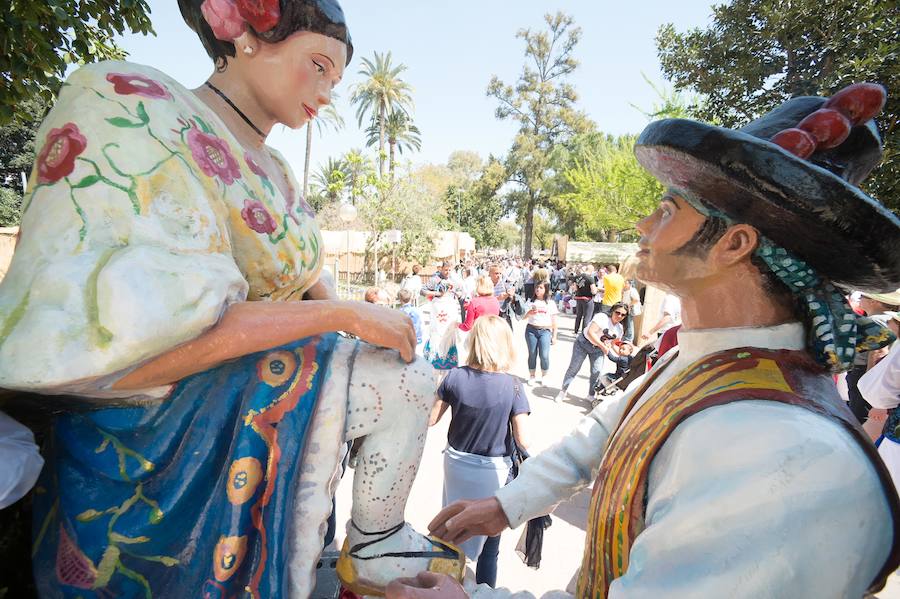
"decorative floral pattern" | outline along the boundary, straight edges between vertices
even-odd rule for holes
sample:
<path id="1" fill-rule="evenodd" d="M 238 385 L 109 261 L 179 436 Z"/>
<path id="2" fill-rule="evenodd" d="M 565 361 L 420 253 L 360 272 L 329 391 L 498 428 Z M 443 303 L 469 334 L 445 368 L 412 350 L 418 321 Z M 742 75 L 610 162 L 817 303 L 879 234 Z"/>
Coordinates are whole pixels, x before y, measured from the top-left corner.
<path id="1" fill-rule="evenodd" d="M 280 8 L 278 0 L 237 0 L 237 7 L 240 14 L 257 32 L 262 33 L 268 31 L 276 26 L 280 17 Z"/>
<path id="2" fill-rule="evenodd" d="M 38 183 L 52 183 L 71 174 L 74 169 L 74 159 L 84 151 L 87 145 L 87 141 L 74 123 L 70 122 L 61 127 L 53 129 L 48 133 L 43 147 L 37 159 L 38 169 Z"/>
<path id="3" fill-rule="evenodd" d="M 229 468 L 228 481 L 226 489 L 228 500 L 233 505 L 241 505 L 252 498 L 263 476 L 262 468 L 260 462 L 255 457 L 245 457 L 235 460 Z"/>
<path id="4" fill-rule="evenodd" d="M 241 35 L 246 29 L 245 19 L 240 14 L 237 6 L 233 0 L 204 0 L 200 7 L 202 15 L 212 30 L 217 39 L 230 42 Z"/>
<path id="5" fill-rule="evenodd" d="M 271 234 L 277 229 L 277 223 L 269 213 L 261 202 L 254 200 L 246 199 L 240 214 L 249 227 L 258 233 L 265 234 Z"/>
<path id="6" fill-rule="evenodd" d="M 216 580 L 223 582 L 227 581 L 234 573 L 241 564 L 246 554 L 247 546 L 247 535 L 223 537 L 221 537 L 215 548 L 214 555 L 214 573 Z"/>
<path id="7" fill-rule="evenodd" d="M 187 133 L 187 140 L 194 159 L 204 174 L 213 177 L 218 177 L 225 185 L 230 185 L 237 179 L 241 178 L 239 166 L 231 152 L 227 143 L 222 139 L 211 134 L 205 133 L 195 128 L 191 128 Z"/>
<path id="8" fill-rule="evenodd" d="M 122 95 L 130 95 L 134 94 L 151 99 L 171 99 L 172 97 L 167 88 L 160 83 L 138 74 L 108 73 L 106 76 L 107 81 L 111 82 L 116 93 Z"/>
<path id="9" fill-rule="evenodd" d="M 244 158 L 248 166 L 253 173 L 262 178 L 268 179 L 268 176 L 264 170 L 251 158 L 249 154 L 245 153 Z"/>

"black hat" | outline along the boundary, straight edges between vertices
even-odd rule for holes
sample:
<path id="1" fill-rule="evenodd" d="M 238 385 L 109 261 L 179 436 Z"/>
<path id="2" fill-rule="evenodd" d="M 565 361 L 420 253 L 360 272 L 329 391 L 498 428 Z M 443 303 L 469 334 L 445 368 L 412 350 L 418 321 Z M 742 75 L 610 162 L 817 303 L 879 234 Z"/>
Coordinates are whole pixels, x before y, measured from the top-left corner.
<path id="1" fill-rule="evenodd" d="M 769 141 L 776 133 L 796 126 L 802 119 L 824 106 L 826 97 L 796 97 L 737 131 L 683 119 L 665 119 L 649 124 L 636 142 L 635 151 L 638 161 L 665 185 L 739 222 L 754 226 L 767 238 L 807 262 L 821 276 L 842 287 L 877 292 L 892 291 L 900 287 L 900 219 L 856 187 L 881 160 L 881 140 L 873 120 L 854 126 L 846 140 L 835 148 L 817 151 L 805 160 Z"/>

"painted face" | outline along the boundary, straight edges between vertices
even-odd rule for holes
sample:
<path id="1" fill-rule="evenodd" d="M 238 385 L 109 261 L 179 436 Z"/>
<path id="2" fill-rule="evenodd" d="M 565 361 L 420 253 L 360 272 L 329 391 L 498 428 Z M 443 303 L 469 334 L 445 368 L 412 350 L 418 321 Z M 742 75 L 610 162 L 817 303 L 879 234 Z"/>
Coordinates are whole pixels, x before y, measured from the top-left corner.
<path id="1" fill-rule="evenodd" d="M 258 55 L 247 61 L 246 75 L 259 103 L 279 122 L 294 129 L 299 128 L 316 116 L 319 110 L 330 103 L 332 90 L 342 79 L 346 62 L 347 50 L 345 43 L 317 33 L 302 31 L 295 33 L 279 43 L 271 44 L 260 41 Z"/>
<path id="2" fill-rule="evenodd" d="M 640 249 L 638 253 L 637 278 L 661 288 L 676 293 L 693 280 L 707 276 L 709 270 L 704 259 L 696 257 L 677 254 L 676 251 L 691 240 L 706 218 L 679 196 L 667 192 L 662 198 L 657 209 L 650 215 L 637 223 L 637 228 L 641 235 L 639 242 Z"/>

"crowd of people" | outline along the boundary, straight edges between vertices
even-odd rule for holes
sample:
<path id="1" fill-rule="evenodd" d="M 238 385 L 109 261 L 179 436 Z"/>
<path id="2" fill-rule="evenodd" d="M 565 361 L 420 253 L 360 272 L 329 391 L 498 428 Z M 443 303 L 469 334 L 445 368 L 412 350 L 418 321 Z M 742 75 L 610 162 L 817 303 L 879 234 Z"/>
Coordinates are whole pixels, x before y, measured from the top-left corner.
<path id="1" fill-rule="evenodd" d="M 587 400 L 596 405 L 598 393 L 624 379 L 636 350 L 634 319 L 644 310 L 636 282 L 622 277 L 617 264 L 567 264 L 561 261 L 509 260 L 441 262 L 429 277 L 418 264 L 412 267 L 403 279 L 393 301 L 385 290 L 374 286 L 365 291 L 366 302 L 395 306 L 411 317 L 416 332 L 417 350 L 433 365 L 438 389 L 429 424 L 437 424 L 449 409 L 451 414 L 444 460 L 443 504 L 489 496 L 512 479 L 513 455 L 527 450 L 526 422 L 531 409 L 526 389 L 543 387 L 551 373 L 551 347 L 557 343 L 562 326 L 559 314 L 575 314 L 573 350 L 555 401 L 561 403 L 586 358 L 590 358 L 590 382 Z M 471 538 L 461 546 L 475 568 L 477 583 L 496 584 L 499 537 L 483 535 Z M 666 296 L 660 316 L 642 343 L 680 323 L 680 309 L 675 296 Z M 526 359 L 528 378 L 511 375 L 517 360 Z M 563 372 L 563 364 L 557 364 L 556 371 Z M 422 314 L 427 303 L 428 319 Z"/>

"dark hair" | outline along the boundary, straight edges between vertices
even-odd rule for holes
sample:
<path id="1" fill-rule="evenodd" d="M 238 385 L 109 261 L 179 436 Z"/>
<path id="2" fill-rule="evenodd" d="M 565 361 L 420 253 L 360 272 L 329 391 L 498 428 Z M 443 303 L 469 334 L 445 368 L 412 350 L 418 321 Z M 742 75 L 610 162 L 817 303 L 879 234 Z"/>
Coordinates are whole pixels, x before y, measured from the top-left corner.
<path id="1" fill-rule="evenodd" d="M 620 308 L 624 309 L 626 313 L 626 317 L 630 315 L 630 311 L 627 305 L 623 302 L 615 302 L 610 308 L 609 313 L 611 317 L 613 312 Z"/>
<path id="2" fill-rule="evenodd" d="M 723 218 L 715 216 L 709 216 L 702 224 L 692 238 L 680 248 L 675 250 L 674 254 L 704 258 L 715 244 L 725 233 L 730 225 Z M 770 294 L 784 299 L 792 303 L 795 315 L 803 314 L 799 306 L 799 300 L 792 292 L 768 267 L 763 260 L 754 252 L 750 257 L 751 264 L 759 271 L 762 282 L 763 289 Z"/>
<path id="3" fill-rule="evenodd" d="M 728 229 L 728 224 L 724 219 L 716 216 L 711 216 L 706 218 L 690 240 L 673 252 L 674 254 L 701 258 L 705 258 L 709 251 Z"/>
<path id="4" fill-rule="evenodd" d="M 353 53 L 352 42 L 343 12 L 337 0 L 279 0 L 281 15 L 275 27 L 264 33 L 257 32 L 248 24 L 249 30 L 262 40 L 271 43 L 279 43 L 297 31 L 310 31 L 334 38 L 345 43 L 347 47 L 347 65 L 350 61 Z M 217 70 L 222 71 L 226 68 L 228 57 L 234 57 L 236 52 L 234 43 L 217 39 L 202 14 L 200 7 L 204 0 L 177 0 L 183 18 L 190 28 L 196 32 L 207 53 L 213 60 Z"/>

